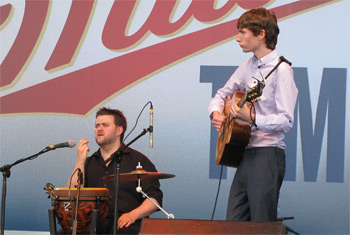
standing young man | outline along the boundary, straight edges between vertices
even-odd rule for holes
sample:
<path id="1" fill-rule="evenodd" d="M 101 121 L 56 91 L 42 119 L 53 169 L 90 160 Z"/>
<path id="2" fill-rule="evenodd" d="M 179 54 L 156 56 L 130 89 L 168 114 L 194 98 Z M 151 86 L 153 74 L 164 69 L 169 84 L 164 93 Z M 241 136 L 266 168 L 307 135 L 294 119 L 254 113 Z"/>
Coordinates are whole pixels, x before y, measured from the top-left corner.
<path id="1" fill-rule="evenodd" d="M 123 140 L 127 125 L 126 119 L 121 111 L 114 109 L 102 108 L 96 113 L 95 130 L 95 139 L 100 148 L 92 156 L 88 157 L 87 154 L 90 149 L 88 145 L 89 141 L 85 138 L 79 141 L 77 148 L 77 161 L 74 169 L 80 168 L 84 174 L 84 187 L 89 187 L 108 188 L 112 199 L 109 208 L 107 217 L 98 234 L 112 234 L 114 221 L 114 208 L 115 192 L 114 181 L 109 181 L 103 180 L 103 177 L 115 174 L 115 160 L 108 161 L 113 153 L 122 148 L 123 148 L 120 166 L 120 173 L 129 173 L 135 170 L 138 163 L 148 172 L 156 172 L 157 170 L 151 161 L 141 153 L 129 147 L 124 148 Z M 158 209 L 152 202 L 144 198 L 140 193 L 136 192 L 137 182 L 123 182 L 121 181 L 119 185 L 118 204 L 118 221 L 117 225 L 119 234 L 138 234 L 141 223 L 141 219 L 150 215 Z M 163 194 L 158 180 L 152 180 L 150 181 L 142 181 L 142 190 L 157 203 L 161 206 Z M 72 188 L 77 181 L 77 174 L 74 174 L 71 181 L 72 183 Z M 70 181 L 67 185 L 69 188 Z"/>
<path id="2" fill-rule="evenodd" d="M 251 135 L 242 160 L 237 169 L 230 191 L 227 212 L 227 220 L 240 221 L 276 221 L 279 192 L 285 174 L 285 152 L 284 133 L 292 128 L 294 120 L 294 110 L 298 92 L 294 80 L 293 70 L 288 63 L 281 63 L 279 67 L 267 78 L 260 101 L 256 102 L 252 108 L 250 103 L 246 103 L 240 108 L 235 102 L 229 111 L 233 117 L 251 124 Z M 253 52 L 253 56 L 242 63 L 239 68 L 235 71 L 223 88 L 219 89 L 209 105 L 209 111 L 212 121 L 212 125 L 221 132 L 226 118 L 223 113 L 226 95 L 231 95 L 236 91 L 244 92 L 255 86 L 259 79 L 261 83 L 279 61 L 279 56 L 275 48 L 279 31 L 275 14 L 263 8 L 249 10 L 239 18 L 237 25 L 239 32 L 236 39 L 244 53 Z"/>

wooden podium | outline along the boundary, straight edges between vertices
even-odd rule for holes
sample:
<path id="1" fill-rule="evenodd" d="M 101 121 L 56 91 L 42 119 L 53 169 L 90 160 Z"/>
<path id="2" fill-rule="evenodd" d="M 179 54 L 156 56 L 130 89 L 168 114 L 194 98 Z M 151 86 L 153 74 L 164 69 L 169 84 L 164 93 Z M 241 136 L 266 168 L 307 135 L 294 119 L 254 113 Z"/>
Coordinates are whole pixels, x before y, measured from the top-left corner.
<path id="1" fill-rule="evenodd" d="M 285 227 L 282 222 L 241 222 L 221 221 L 199 220 L 185 220 L 177 219 L 173 220 L 165 219 L 154 219 L 147 218 L 143 219 L 140 231 L 140 234 L 286 234 Z"/>

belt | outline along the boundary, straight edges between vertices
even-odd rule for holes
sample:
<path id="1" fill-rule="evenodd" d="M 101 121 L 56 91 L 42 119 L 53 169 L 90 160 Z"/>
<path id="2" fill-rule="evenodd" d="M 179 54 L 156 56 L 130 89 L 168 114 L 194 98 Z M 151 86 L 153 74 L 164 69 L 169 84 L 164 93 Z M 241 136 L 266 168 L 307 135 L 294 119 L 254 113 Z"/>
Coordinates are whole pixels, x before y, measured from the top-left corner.
<path id="1" fill-rule="evenodd" d="M 246 149 L 245 150 L 244 154 L 247 155 L 256 155 L 268 152 L 269 151 L 284 151 L 283 149 L 276 147 L 258 147 L 254 148 L 250 148 Z"/>

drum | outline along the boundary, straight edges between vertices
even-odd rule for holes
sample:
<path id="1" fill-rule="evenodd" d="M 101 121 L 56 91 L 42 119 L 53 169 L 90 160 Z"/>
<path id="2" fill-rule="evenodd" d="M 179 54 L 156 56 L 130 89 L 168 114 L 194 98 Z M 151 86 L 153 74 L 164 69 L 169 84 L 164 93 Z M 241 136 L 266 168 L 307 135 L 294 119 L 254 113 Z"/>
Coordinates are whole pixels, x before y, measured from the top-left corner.
<path id="1" fill-rule="evenodd" d="M 109 198 L 110 200 L 109 190 L 106 188 L 81 188 L 80 190 L 78 207 L 77 220 L 77 233 L 86 234 L 90 232 L 90 228 L 92 216 L 93 209 L 99 209 L 99 214 L 97 224 L 97 231 L 106 218 L 108 212 Z M 78 190 L 75 188 L 67 189 L 69 188 L 54 188 L 51 197 L 53 199 L 53 203 L 54 209 L 58 222 L 66 234 L 67 233 L 72 233 L 73 221 L 72 221 L 75 215 L 76 207 L 77 196 Z"/>

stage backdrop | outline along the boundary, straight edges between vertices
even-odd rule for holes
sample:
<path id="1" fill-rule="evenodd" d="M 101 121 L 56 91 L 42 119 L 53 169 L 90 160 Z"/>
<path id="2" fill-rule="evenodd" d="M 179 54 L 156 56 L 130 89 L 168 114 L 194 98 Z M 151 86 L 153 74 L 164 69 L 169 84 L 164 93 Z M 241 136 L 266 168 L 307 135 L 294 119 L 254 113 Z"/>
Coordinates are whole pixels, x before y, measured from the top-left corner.
<path id="1" fill-rule="evenodd" d="M 91 153 L 98 148 L 94 140 L 95 111 L 102 106 L 121 109 L 127 117 L 130 131 L 142 109 L 150 100 L 154 108 L 154 149 L 148 147 L 148 134 L 130 146 L 147 155 L 155 164 L 160 172 L 175 174 L 176 178 L 160 180 L 164 194 L 164 209 L 179 219 L 211 219 L 219 180 L 220 167 L 215 165 L 216 132 L 211 126 L 207 109 L 210 100 L 218 88 L 222 86 L 236 68 L 251 55 L 243 53 L 235 40 L 237 35 L 236 22 L 239 16 L 247 10 L 263 6 L 275 11 L 279 21 L 280 33 L 277 46 L 278 52 L 292 62 L 299 93 L 294 129 L 287 134 L 287 171 L 280 198 L 278 217 L 296 217 L 284 222 L 299 233 L 313 234 L 332 233 L 349 234 L 349 180 L 350 126 L 349 100 L 350 38 L 350 2 L 329 0 L 253 0 L 219 1 L 199 0 L 134 0 L 2 0 L 0 4 L 1 72 L 1 144 L 0 167 L 35 154 L 47 146 L 71 140 L 90 139 Z M 43 188 L 48 181 L 58 187 L 64 187 L 72 172 L 76 157 L 76 147 L 54 150 L 12 167 L 7 183 L 5 230 L 49 231 L 48 210 L 52 205 Z M 225 167 L 214 220 L 225 220 L 228 193 L 235 169 Z M 149 126 L 149 105 L 147 105 L 134 131 L 126 141 L 130 141 Z M 167 218 L 160 211 L 153 218 Z"/>

